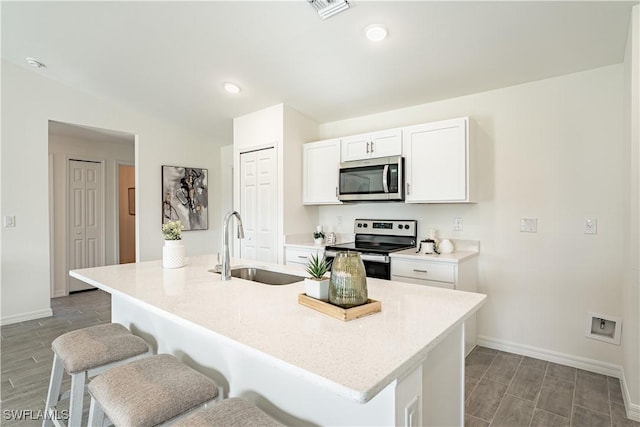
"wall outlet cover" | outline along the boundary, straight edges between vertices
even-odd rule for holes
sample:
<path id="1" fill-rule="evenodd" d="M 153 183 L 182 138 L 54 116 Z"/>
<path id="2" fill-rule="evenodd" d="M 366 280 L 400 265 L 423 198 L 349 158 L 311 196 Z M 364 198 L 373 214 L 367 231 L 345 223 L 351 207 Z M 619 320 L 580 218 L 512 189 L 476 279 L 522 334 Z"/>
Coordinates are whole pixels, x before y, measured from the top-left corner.
<path id="1" fill-rule="evenodd" d="M 537 233 L 537 218 L 521 218 L 520 223 L 520 232 L 535 233 Z"/>

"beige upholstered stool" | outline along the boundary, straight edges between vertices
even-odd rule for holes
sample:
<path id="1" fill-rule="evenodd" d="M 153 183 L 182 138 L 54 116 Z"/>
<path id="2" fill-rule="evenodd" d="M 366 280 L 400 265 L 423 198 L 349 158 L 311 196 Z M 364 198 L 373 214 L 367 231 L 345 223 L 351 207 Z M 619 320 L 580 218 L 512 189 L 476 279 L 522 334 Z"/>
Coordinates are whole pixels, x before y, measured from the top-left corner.
<path id="1" fill-rule="evenodd" d="M 109 323 L 90 327 L 69 332 L 58 337 L 52 343 L 52 348 L 54 355 L 52 370 L 44 417 L 43 426 L 54 424 L 58 426 L 63 426 L 57 408 L 58 402 L 68 397 L 66 393 L 61 396 L 60 391 L 64 370 L 71 376 L 70 401 L 69 405 L 68 426 L 79 426 L 81 422 L 86 378 L 90 378 L 122 363 L 150 355 L 151 351 L 143 339 L 134 335 L 125 326 L 115 323 Z"/>
<path id="2" fill-rule="evenodd" d="M 196 411 L 191 415 L 177 421 L 171 427 L 204 427 L 209 426 L 232 427 L 282 427 L 283 425 L 272 418 L 253 404 L 241 398 L 234 397 L 223 401 L 208 408 Z"/>
<path id="3" fill-rule="evenodd" d="M 222 394 L 214 381 L 180 362 L 172 355 L 162 354 L 131 362 L 113 369 L 95 378 L 89 385 L 89 392 L 92 398 L 88 422 L 90 426 L 103 426 L 105 414 L 115 426 L 130 427 L 153 426 L 164 423 L 179 415 L 213 400 L 217 397 L 221 398 Z"/>

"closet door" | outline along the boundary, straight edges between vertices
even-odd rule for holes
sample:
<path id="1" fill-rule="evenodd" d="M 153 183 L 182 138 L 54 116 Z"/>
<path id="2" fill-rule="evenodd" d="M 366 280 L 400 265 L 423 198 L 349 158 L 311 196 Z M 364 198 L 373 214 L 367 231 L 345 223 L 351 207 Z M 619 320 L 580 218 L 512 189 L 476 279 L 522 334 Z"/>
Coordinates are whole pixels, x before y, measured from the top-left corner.
<path id="1" fill-rule="evenodd" d="M 69 270 L 101 266 L 105 264 L 104 249 L 104 235 L 103 180 L 102 163 L 89 161 L 69 160 L 68 169 L 68 262 Z M 69 292 L 94 288 L 85 283 L 69 277 Z"/>
<path id="2" fill-rule="evenodd" d="M 240 159 L 240 214 L 243 220 L 245 238 L 240 241 L 240 258 L 269 262 L 277 262 L 277 175 L 277 160 L 275 154 L 275 147 L 241 154 Z"/>

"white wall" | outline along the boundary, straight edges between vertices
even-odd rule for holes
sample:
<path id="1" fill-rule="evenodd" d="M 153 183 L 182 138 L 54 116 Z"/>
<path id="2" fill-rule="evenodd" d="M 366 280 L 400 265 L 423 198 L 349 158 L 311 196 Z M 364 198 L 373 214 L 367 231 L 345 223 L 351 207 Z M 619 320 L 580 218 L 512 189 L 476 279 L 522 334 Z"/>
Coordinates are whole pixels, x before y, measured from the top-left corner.
<path id="1" fill-rule="evenodd" d="M 624 245 L 626 204 L 629 188 L 628 142 L 626 138 L 623 101 L 624 81 L 622 64 L 600 69 L 344 121 L 320 125 L 321 138 L 328 138 L 374 130 L 470 115 L 478 126 L 479 176 L 479 203 L 466 205 L 437 205 L 369 204 L 320 207 L 320 222 L 333 231 L 350 232 L 354 217 L 413 218 L 419 220 L 419 235 L 425 237 L 427 228 L 438 228 L 442 236 L 481 240 L 478 290 L 488 295 L 488 300 L 478 317 L 478 334 L 495 344 L 526 346 L 621 366 L 623 358 L 621 347 L 584 337 L 587 311 L 617 316 L 624 315 L 621 304 L 623 272 L 627 264 Z M 538 217 L 538 234 L 519 233 L 519 220 L 523 217 Z M 583 235 L 583 222 L 586 217 L 598 218 L 598 235 Z M 463 217 L 464 232 L 452 232 L 453 217 Z M 343 227 L 337 227 L 341 216 Z"/>
<path id="2" fill-rule="evenodd" d="M 49 152 L 53 154 L 54 168 L 54 195 L 53 199 L 54 211 L 54 239 L 53 268 L 54 274 L 52 296 L 62 296 L 67 294 L 66 284 L 68 279 L 67 268 L 67 218 L 66 214 L 68 205 L 67 190 L 67 165 L 69 159 L 91 159 L 104 162 L 105 214 L 104 218 L 105 240 L 105 259 L 106 265 L 117 264 L 119 260 L 117 237 L 117 220 L 118 216 L 116 200 L 117 195 L 116 190 L 118 170 L 118 161 L 134 162 L 134 149 L 133 138 L 130 144 L 101 142 L 82 140 L 50 134 L 49 139 Z"/>
<path id="3" fill-rule="evenodd" d="M 137 259 L 143 261 L 160 258 L 163 243 L 161 231 L 161 165 L 165 164 L 209 168 L 209 230 L 183 233 L 188 255 L 215 252 L 219 244 L 219 146 L 224 145 L 130 109 L 115 105 L 45 78 L 34 72 L 2 61 L 2 90 L 1 205 L 2 215 L 16 215 L 16 228 L 2 228 L 1 293 L 2 324 L 50 315 L 49 286 L 50 281 L 49 256 L 48 187 L 48 120 L 116 130 L 137 135 L 135 153 L 137 164 L 136 188 L 137 226 Z"/>
<path id="4" fill-rule="evenodd" d="M 624 368 L 628 395 L 624 396 L 627 404 L 627 412 L 632 418 L 640 421 L 640 235 L 640 103 L 640 7 L 636 5 L 633 9 L 625 60 L 625 82 L 628 96 L 625 100 L 629 113 L 627 127 L 629 131 L 628 136 L 630 143 L 629 161 L 631 171 L 629 201 L 630 210 L 628 221 L 628 241 L 625 247 L 629 254 L 629 266 L 625 280 L 622 295 L 624 317 L 627 322 L 622 331 Z"/>

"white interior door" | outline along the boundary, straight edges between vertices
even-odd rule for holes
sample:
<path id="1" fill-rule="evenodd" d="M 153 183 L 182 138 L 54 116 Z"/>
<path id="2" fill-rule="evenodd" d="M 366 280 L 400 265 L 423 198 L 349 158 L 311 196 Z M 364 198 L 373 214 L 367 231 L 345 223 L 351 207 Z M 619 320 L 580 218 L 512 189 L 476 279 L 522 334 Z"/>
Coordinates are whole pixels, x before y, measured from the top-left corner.
<path id="1" fill-rule="evenodd" d="M 68 246 L 69 254 L 68 258 L 69 270 L 101 266 L 105 264 L 104 253 L 104 235 L 103 180 L 102 163 L 89 161 L 69 160 L 68 170 L 69 184 L 68 198 L 69 196 L 68 216 L 69 220 L 68 235 Z M 68 276 L 69 292 L 84 290 L 94 288 L 85 283 Z"/>
<path id="2" fill-rule="evenodd" d="M 277 185 L 275 148 L 270 148 L 241 154 L 240 165 L 240 186 L 241 190 L 240 199 L 240 214 L 243 219 L 245 238 L 240 241 L 240 254 L 241 258 L 277 263 L 277 241 L 276 237 L 277 221 Z"/>

